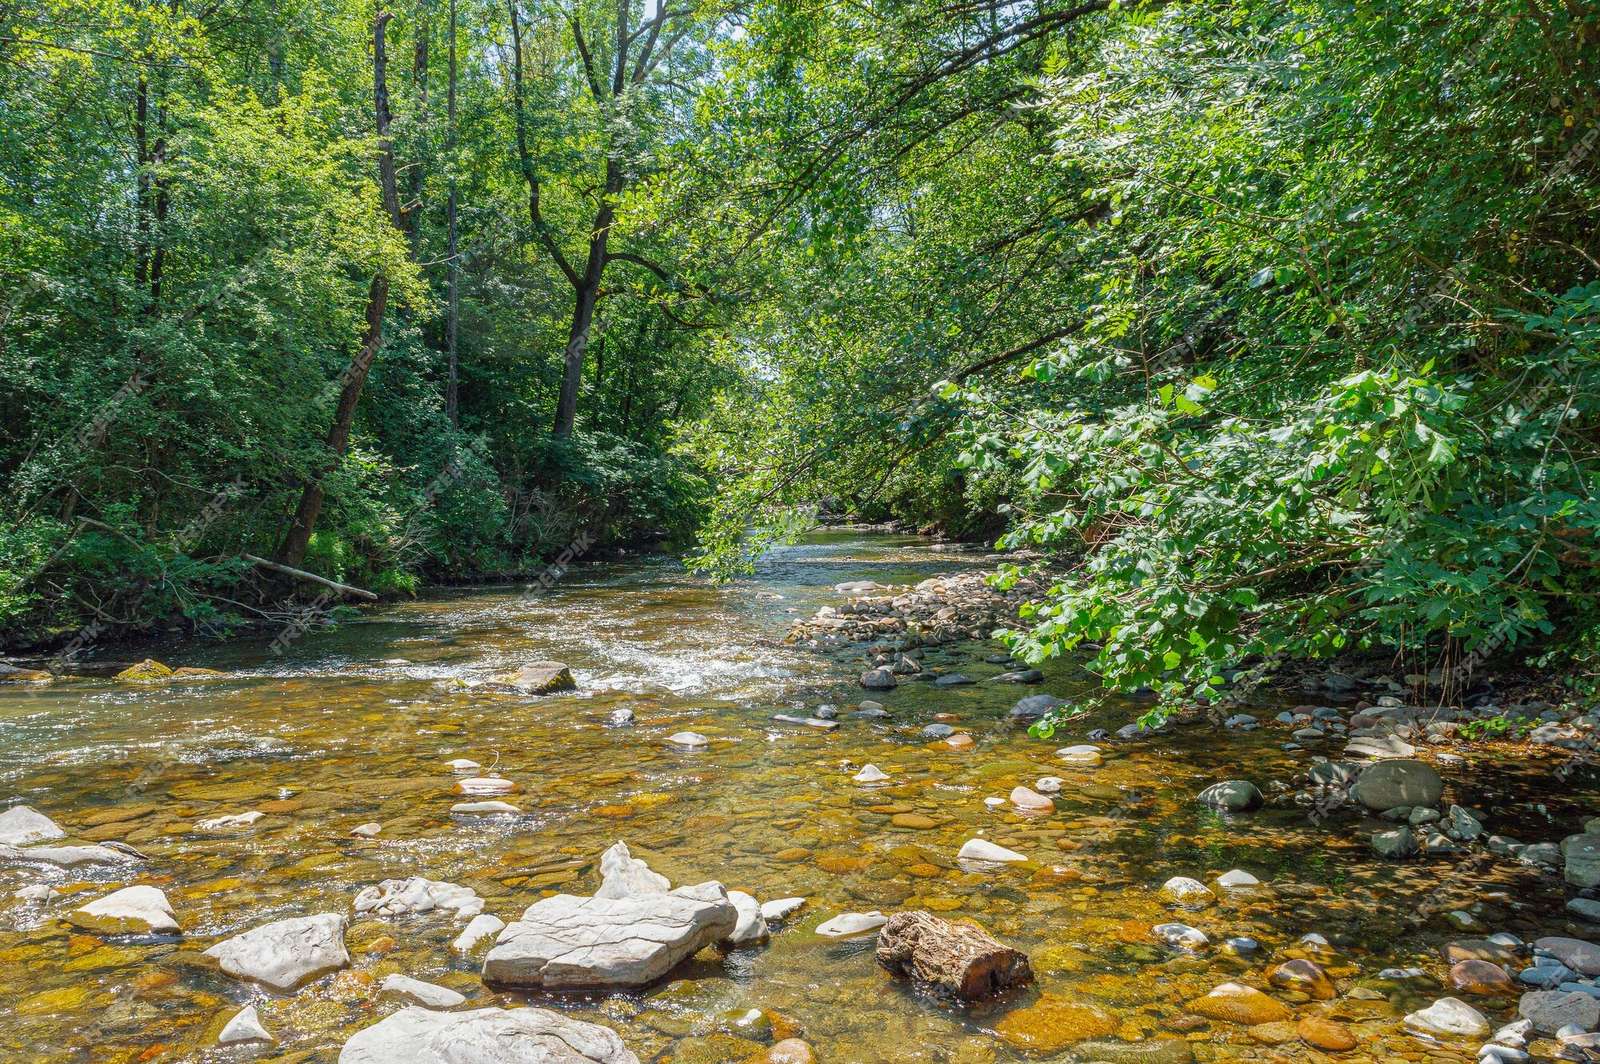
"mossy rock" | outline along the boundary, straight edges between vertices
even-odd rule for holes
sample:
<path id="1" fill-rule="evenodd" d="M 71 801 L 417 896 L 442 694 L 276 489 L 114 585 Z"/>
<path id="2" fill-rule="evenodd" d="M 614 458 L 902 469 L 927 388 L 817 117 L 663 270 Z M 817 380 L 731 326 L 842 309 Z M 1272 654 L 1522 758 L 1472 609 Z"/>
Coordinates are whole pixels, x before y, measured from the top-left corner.
<path id="1" fill-rule="evenodd" d="M 173 670 L 164 664 L 153 659 L 145 659 L 119 672 L 114 678 L 117 682 L 141 683 L 165 682 L 174 676 Z"/>

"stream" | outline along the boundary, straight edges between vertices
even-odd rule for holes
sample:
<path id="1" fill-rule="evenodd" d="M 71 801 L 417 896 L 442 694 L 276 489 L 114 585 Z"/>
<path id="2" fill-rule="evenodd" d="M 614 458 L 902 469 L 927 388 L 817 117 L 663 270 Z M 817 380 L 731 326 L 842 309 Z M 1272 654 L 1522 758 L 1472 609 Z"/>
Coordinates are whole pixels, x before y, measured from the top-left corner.
<path id="1" fill-rule="evenodd" d="M 1184 1005 L 1227 980 L 1262 986 L 1267 964 L 1302 955 L 1317 959 L 1340 988 L 1332 1001 L 1277 993 L 1297 1017 L 1324 1017 L 1354 1032 L 1360 1045 L 1335 1059 L 1473 1061 L 1477 1042 L 1432 1041 L 1406 1032 L 1400 1017 L 1444 995 L 1444 943 L 1491 933 L 1569 934 L 1559 879 L 1476 852 L 1451 861 L 1377 861 L 1351 819 L 1319 823 L 1288 803 L 1228 818 L 1200 808 L 1194 794 L 1219 779 L 1289 780 L 1307 764 L 1278 728 L 1226 733 L 1200 725 L 1152 742 L 1106 743 L 1103 766 L 1065 765 L 1054 749 L 1132 720 L 1145 707 L 1096 695 L 1091 717 L 1045 743 L 1005 718 L 1023 694 L 1087 697 L 1089 686 L 1060 665 L 1034 688 L 993 683 L 995 644 L 963 643 L 927 650 L 924 669 L 968 673 L 971 686 L 908 683 L 877 696 L 858 687 L 863 660 L 784 645 L 791 624 L 840 599 L 834 584 L 865 580 L 898 585 L 983 564 L 979 554 L 937 550 L 920 539 L 831 531 L 771 554 L 752 578 L 719 588 L 661 557 L 574 569 L 548 593 L 519 586 L 443 591 L 372 610 L 335 630 L 309 632 L 275 656 L 270 636 L 151 648 L 153 658 L 226 672 L 220 680 L 133 686 L 91 674 L 37 689 L 0 686 L 0 798 L 26 803 L 60 823 L 72 842 L 125 842 L 149 858 L 136 868 L 0 866 L 0 1055 L 44 1061 L 334 1061 L 345 1039 L 400 1007 L 376 991 L 384 975 L 401 973 L 461 991 L 473 1007 L 539 1004 L 614 1028 L 641 1060 L 696 1064 L 757 1059 L 775 1037 L 803 1037 L 823 1062 L 1335 1060 L 1292 1036 L 1197 1018 Z M 715 879 L 763 900 L 802 895 L 808 902 L 764 946 L 701 953 L 643 992 L 555 996 L 491 991 L 478 976 L 482 958 L 449 948 L 463 923 L 444 913 L 379 920 L 350 914 L 355 893 L 382 880 L 417 875 L 472 887 L 505 920 L 546 894 L 595 892 L 598 854 L 619 839 L 676 885 Z M 892 976 L 874 962 L 872 936 L 838 941 L 815 934 L 817 924 L 841 913 L 918 908 L 973 921 L 1031 956 L 1036 984 L 993 1002 L 959 1008 Z M 214 941 L 268 921 L 321 912 L 349 913 L 350 968 L 284 995 L 226 977 L 200 953 Z M 1491 829 L 1532 841 L 1561 839 L 1596 794 L 1572 781 L 1552 791 L 1548 767 L 1483 755 L 1446 774 L 1455 800 L 1489 811 Z M 130 882 L 158 885 L 172 902 L 182 936 L 97 936 L 63 925 L 64 911 Z M 517 816 L 460 816 L 452 758 L 470 758 L 516 782 Z M 541 658 L 569 663 L 580 690 L 541 698 L 485 688 L 488 678 Z M 1158 889 L 1173 875 L 1210 882 L 1236 868 L 1263 882 L 1188 912 L 1162 901 Z M 221 1024 L 250 1001 L 278 1040 L 270 1049 L 216 1046 Z M 1049 775 L 1064 779 L 1052 813 L 1030 816 L 983 802 Z M 964 869 L 955 852 L 976 837 L 1022 852 L 1028 864 Z M 1163 947 L 1150 927 L 1177 919 L 1205 931 L 1214 947 L 1193 955 Z M 804 716 L 825 703 L 841 710 L 834 732 L 772 722 L 774 712 Z M 963 751 L 920 734 L 941 713 L 976 740 Z M 242 831 L 200 832 L 197 821 L 254 810 L 265 816 Z M 1496 1026 L 1515 1017 L 1516 994 L 1472 999 Z M 43 881 L 63 896 L 42 906 L 13 899 L 14 890 Z M 706 751 L 679 752 L 663 740 L 686 729 L 710 738 Z M 850 717 L 864 695 L 884 703 L 886 721 Z M 874 789 L 850 780 L 869 761 L 890 777 Z M 1257 940 L 1258 953 L 1219 948 L 1236 935 Z M 1420 978 L 1380 978 L 1386 968 L 1422 968 Z M 607 726 L 621 708 L 634 711 L 631 727 Z M 349 834 L 368 821 L 383 828 L 373 839 Z"/>

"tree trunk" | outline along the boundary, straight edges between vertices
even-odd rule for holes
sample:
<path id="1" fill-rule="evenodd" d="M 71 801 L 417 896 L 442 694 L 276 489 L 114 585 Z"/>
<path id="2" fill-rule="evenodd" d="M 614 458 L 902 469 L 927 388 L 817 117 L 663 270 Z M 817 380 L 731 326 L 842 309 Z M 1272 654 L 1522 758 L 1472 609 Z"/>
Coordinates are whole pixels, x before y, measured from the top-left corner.
<path id="1" fill-rule="evenodd" d="M 921 910 L 895 913 L 880 931 L 875 954 L 880 963 L 892 972 L 941 989 L 967 1001 L 979 1000 L 1033 980 L 1027 955 L 1004 945 L 976 927 L 952 923 Z"/>
<path id="2" fill-rule="evenodd" d="M 459 290 L 457 195 L 455 176 L 455 159 L 457 112 L 457 0 L 449 0 L 447 112 L 447 162 L 449 173 L 446 213 L 447 229 L 447 259 L 448 263 L 446 339 L 447 359 L 446 413 L 453 426 L 459 424 L 459 375 L 458 358 Z"/>
<path id="3" fill-rule="evenodd" d="M 372 363 L 382 343 L 382 326 L 389 288 L 388 278 L 379 273 L 371 281 L 365 316 L 366 324 L 360 350 L 343 374 L 341 390 L 333 422 L 326 440 L 332 461 L 337 462 L 346 453 L 357 404 Z M 373 23 L 374 59 L 374 109 L 379 142 L 379 176 L 386 213 L 395 229 L 404 235 L 405 229 L 399 206 L 396 182 L 396 169 L 390 130 L 391 119 L 386 80 L 385 27 L 392 15 L 380 9 Z M 296 568 L 302 562 L 325 498 L 321 471 L 306 485 L 292 523 L 276 555 L 276 562 Z"/>

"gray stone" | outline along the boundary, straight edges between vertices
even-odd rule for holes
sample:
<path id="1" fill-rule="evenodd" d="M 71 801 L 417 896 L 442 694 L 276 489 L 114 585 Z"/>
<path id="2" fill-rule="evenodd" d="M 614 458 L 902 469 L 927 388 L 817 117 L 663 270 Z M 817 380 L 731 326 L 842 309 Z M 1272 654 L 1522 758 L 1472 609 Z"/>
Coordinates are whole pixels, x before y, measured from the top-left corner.
<path id="1" fill-rule="evenodd" d="M 1198 801 L 1209 808 L 1230 812 L 1240 812 L 1258 809 L 1263 803 L 1263 796 L 1257 787 L 1251 782 L 1242 780 L 1230 780 L 1217 783 L 1208 787 L 1199 794 Z"/>
<path id="2" fill-rule="evenodd" d="M 256 1006 L 252 1004 L 239 1011 L 226 1023 L 218 1037 L 218 1045 L 228 1045 L 253 1042 L 271 1043 L 277 1041 L 265 1028 L 261 1022 Z"/>
<path id="3" fill-rule="evenodd" d="M 631 988 L 649 985 L 698 950 L 728 937 L 738 925 L 738 912 L 720 883 L 709 882 L 664 893 L 641 894 L 618 898 L 557 895 L 532 904 L 519 920 L 506 926 L 484 960 L 483 979 L 492 985 L 560 990 Z"/>
<path id="4" fill-rule="evenodd" d="M 1435 806 L 1443 793 L 1443 782 L 1434 769 L 1423 762 L 1411 760 L 1385 760 L 1365 767 L 1350 789 L 1351 796 L 1369 810 L 1380 811 L 1400 806 Z"/>
<path id="5" fill-rule="evenodd" d="M 860 685 L 864 688 L 870 690 L 885 690 L 892 689 L 898 686 L 898 681 L 892 672 L 885 668 L 874 668 L 863 673 L 860 679 Z"/>
<path id="6" fill-rule="evenodd" d="M 1456 1037 L 1479 1037 L 1489 1033 L 1490 1027 L 1486 1017 L 1476 1009 L 1459 999 L 1446 997 L 1435 1001 L 1431 1006 L 1405 1016 L 1404 1021 L 1408 1026 L 1432 1033 Z"/>
<path id="7" fill-rule="evenodd" d="M 34 862 L 69 868 L 85 865 L 112 865 L 139 859 L 135 855 L 104 845 L 34 846 L 23 848 L 0 844 L 0 860 L 18 862 Z"/>
<path id="8" fill-rule="evenodd" d="M 379 988 L 380 993 L 392 994 L 431 1009 L 447 1009 L 456 1007 L 466 1002 L 466 997 L 454 990 L 399 974 L 391 974 L 384 979 Z"/>
<path id="9" fill-rule="evenodd" d="M 1448 832 L 1457 840 L 1465 842 L 1473 841 L 1483 833 L 1483 825 L 1475 816 L 1458 805 L 1452 805 L 1448 811 Z"/>
<path id="10" fill-rule="evenodd" d="M 1045 694 L 1027 696 L 1017 701 L 1010 710 L 1009 716 L 1015 720 L 1032 720 L 1041 718 L 1051 711 L 1067 704 L 1066 700 Z"/>
<path id="11" fill-rule="evenodd" d="M 1379 856 L 1390 859 L 1403 859 L 1416 853 L 1417 845 L 1414 835 L 1408 827 L 1400 827 L 1390 830 L 1374 832 L 1370 840 L 1372 848 Z"/>
<path id="12" fill-rule="evenodd" d="M 280 991 L 290 991 L 310 980 L 349 965 L 350 959 L 343 940 L 347 924 L 343 914 L 324 913 L 312 916 L 274 921 L 219 942 L 205 951 L 205 955 L 218 961 L 222 971 L 233 977 L 258 982 Z"/>
<path id="13" fill-rule="evenodd" d="M 474 890 L 454 884 L 417 877 L 401 880 L 386 880 L 376 885 L 365 888 L 357 894 L 353 902 L 353 909 L 357 914 L 388 917 L 429 913 L 438 909 L 450 910 L 460 917 L 470 917 L 482 912 L 484 903 Z"/>
<path id="14" fill-rule="evenodd" d="M 1553 1035 L 1569 1024 L 1574 1024 L 1586 1031 L 1593 1030 L 1600 1022 L 1600 1001 L 1589 993 L 1554 991 L 1531 991 L 1522 995 L 1518 1007 L 1518 1015 L 1532 1022 L 1534 1030 L 1542 1034 Z"/>
<path id="15" fill-rule="evenodd" d="M 926 738 L 933 739 L 946 738 L 954 733 L 954 729 L 951 725 L 942 723 L 934 723 L 922 728 L 921 735 Z"/>
<path id="16" fill-rule="evenodd" d="M 968 685 L 974 682 L 971 678 L 964 674 L 958 673 L 939 675 L 933 682 L 935 686 L 943 688 Z"/>
<path id="17" fill-rule="evenodd" d="M 171 934 L 179 932 L 179 925 L 164 892 L 154 886 L 136 885 L 119 890 L 82 906 L 68 914 L 68 922 L 81 928 L 113 934 Z"/>
<path id="18" fill-rule="evenodd" d="M 544 695 L 564 691 L 575 690 L 577 685 L 569 667 L 563 663 L 551 661 L 530 662 L 511 673 L 504 674 L 498 678 L 498 682 L 526 694 Z"/>
<path id="19" fill-rule="evenodd" d="M 1364 736 L 1352 739 L 1345 748 L 1344 756 L 1352 758 L 1373 760 L 1411 758 L 1416 754 L 1415 747 L 1392 735 Z"/>
<path id="20" fill-rule="evenodd" d="M 1586 976 L 1600 976 L 1600 945 L 1580 939 L 1553 936 L 1538 939 L 1534 943 L 1535 949 L 1547 954 L 1574 971 Z"/>
<path id="21" fill-rule="evenodd" d="M 6 809 L 0 816 L 0 845 L 19 847 L 65 837 L 65 832 L 54 821 L 26 805 L 19 805 Z"/>
<path id="22" fill-rule="evenodd" d="M 339 1064 L 640 1064 L 612 1029 L 571 1018 L 559 1012 L 537 1008 L 484 1009 L 453 1013 L 442 1013 L 409 1006 L 349 1038 L 338 1057 Z"/>
<path id="23" fill-rule="evenodd" d="M 745 892 L 735 890 L 726 892 L 728 899 L 734 906 L 738 915 L 738 920 L 733 930 L 725 941 L 733 946 L 753 945 L 768 941 L 769 931 L 762 912 L 762 906 L 754 897 Z"/>
<path id="24" fill-rule="evenodd" d="M 1581 889 L 1600 886 L 1600 833 L 1586 832 L 1569 836 L 1561 842 L 1561 854 L 1563 861 L 1563 875 L 1566 882 Z"/>

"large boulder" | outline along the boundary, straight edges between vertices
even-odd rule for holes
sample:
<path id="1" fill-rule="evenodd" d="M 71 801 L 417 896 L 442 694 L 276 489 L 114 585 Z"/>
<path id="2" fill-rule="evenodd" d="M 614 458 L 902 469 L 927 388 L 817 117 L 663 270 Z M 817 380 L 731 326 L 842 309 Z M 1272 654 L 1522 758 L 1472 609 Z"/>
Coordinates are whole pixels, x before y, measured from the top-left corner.
<path id="1" fill-rule="evenodd" d="M 1047 694 L 1037 694 L 1019 699 L 1010 710 L 1010 717 L 1014 720 L 1034 720 L 1042 718 L 1048 713 L 1067 704 L 1066 700 Z"/>
<path id="2" fill-rule="evenodd" d="M 339 1064 L 639 1064 L 638 1059 L 611 1029 L 540 1008 L 484 1009 L 446 1014 L 409 1006 L 349 1038 L 339 1055 Z"/>
<path id="3" fill-rule="evenodd" d="M 512 672 L 500 675 L 497 682 L 515 689 L 524 694 L 542 695 L 565 691 L 575 690 L 577 686 L 569 666 L 563 663 L 551 661 L 538 661 L 529 663 Z"/>
<path id="4" fill-rule="evenodd" d="M 1532 1022 L 1534 1030 L 1543 1035 L 1554 1035 L 1567 1025 L 1576 1025 L 1584 1031 L 1593 1031 L 1600 1023 L 1600 1000 L 1591 994 L 1580 991 L 1536 991 L 1523 994 L 1519 1002 L 1518 1012 L 1521 1017 Z"/>
<path id="5" fill-rule="evenodd" d="M 1564 863 L 1564 877 L 1568 883 L 1581 889 L 1600 886 L 1600 833 L 1585 832 L 1564 838 L 1560 848 Z"/>
<path id="6" fill-rule="evenodd" d="M 260 983 L 278 991 L 290 991 L 310 980 L 349 965 L 350 960 L 344 941 L 347 919 L 341 914 L 325 913 L 312 916 L 275 921 L 219 942 L 205 951 L 205 955 L 218 961 L 222 971 L 231 976 Z"/>
<path id="7" fill-rule="evenodd" d="M 1258 788 L 1252 782 L 1243 780 L 1229 780 L 1214 784 L 1204 789 L 1198 796 L 1199 803 L 1214 810 L 1229 812 L 1242 812 L 1257 809 L 1263 804 L 1264 798 Z"/>
<path id="8" fill-rule="evenodd" d="M 719 882 L 709 882 L 664 893 L 615 898 L 557 895 L 532 904 L 519 920 L 506 926 L 484 960 L 483 979 L 492 985 L 563 990 L 634 988 L 651 984 L 698 950 L 728 937 L 738 926 L 738 911 Z"/>
<path id="9" fill-rule="evenodd" d="M 0 844 L 17 847 L 64 837 L 65 831 L 48 817 L 25 805 L 19 805 L 6 809 L 0 816 Z"/>
<path id="10" fill-rule="evenodd" d="M 135 852 L 106 845 L 33 846 L 24 848 L 0 844 L 0 861 L 43 863 L 65 868 L 73 868 L 85 865 L 113 865 L 142 859 Z"/>
<path id="11" fill-rule="evenodd" d="M 859 682 L 862 687 L 869 690 L 885 690 L 892 689 L 898 686 L 898 681 L 893 673 L 887 668 L 878 667 L 868 670 L 862 674 Z"/>
<path id="12" fill-rule="evenodd" d="M 1443 793 L 1443 781 L 1431 766 L 1421 761 L 1396 759 L 1380 761 L 1364 768 L 1350 790 L 1351 796 L 1370 810 L 1381 811 L 1403 806 L 1435 807 Z"/>
<path id="13" fill-rule="evenodd" d="M 121 682 L 144 683 L 164 682 L 173 676 L 173 669 L 154 659 L 145 659 L 124 669 L 114 676 L 114 680 Z"/>

